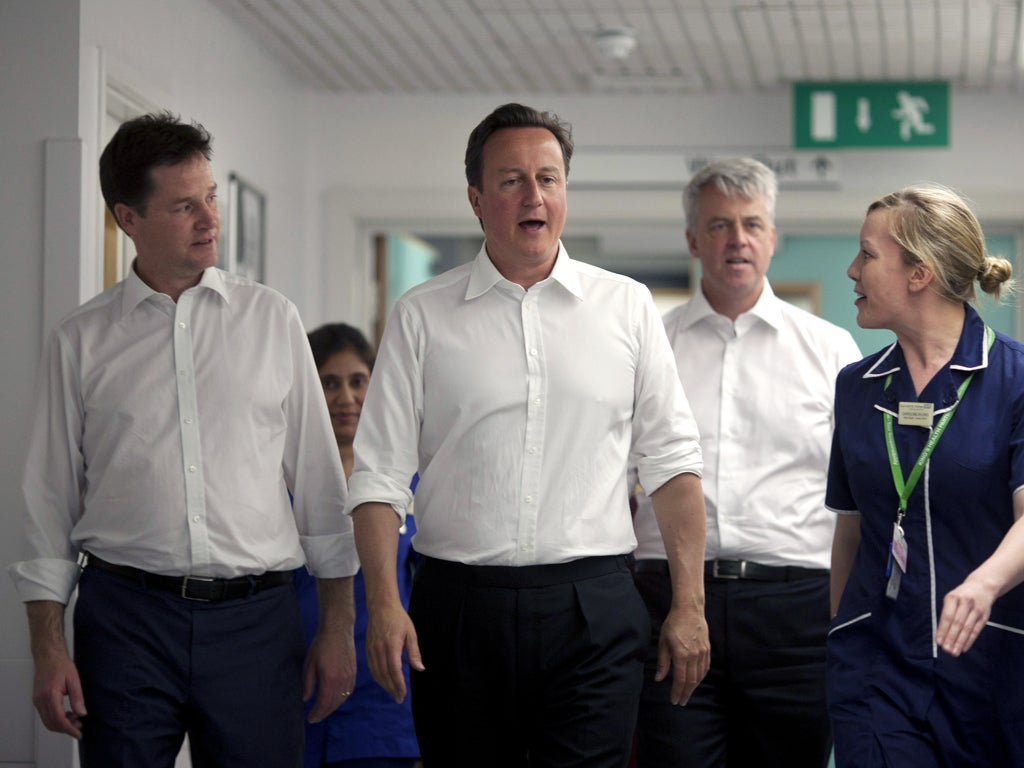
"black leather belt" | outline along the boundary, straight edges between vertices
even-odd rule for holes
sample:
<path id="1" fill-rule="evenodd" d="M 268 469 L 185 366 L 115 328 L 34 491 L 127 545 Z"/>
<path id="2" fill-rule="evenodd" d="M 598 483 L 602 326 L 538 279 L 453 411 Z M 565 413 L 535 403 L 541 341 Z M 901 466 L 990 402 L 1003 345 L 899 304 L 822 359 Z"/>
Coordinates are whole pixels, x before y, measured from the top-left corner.
<path id="1" fill-rule="evenodd" d="M 720 580 L 793 581 L 802 579 L 827 577 L 829 573 L 828 569 L 817 569 L 794 566 L 769 566 L 745 560 L 721 560 L 717 559 L 704 562 L 704 574 L 707 579 Z M 660 573 L 668 576 L 669 570 L 667 561 L 658 559 L 641 559 L 636 562 L 636 572 Z"/>
<path id="2" fill-rule="evenodd" d="M 135 581 L 146 588 L 169 592 L 187 599 L 205 602 L 220 602 L 228 600 L 244 598 L 265 590 L 293 582 L 292 571 L 269 571 L 262 574 L 225 579 L 190 576 L 178 577 L 151 573 L 129 566 L 110 563 L 87 553 L 86 567 L 94 567 Z"/>
<path id="3" fill-rule="evenodd" d="M 741 579 L 761 581 L 792 581 L 802 579 L 828 577 L 829 569 L 817 569 L 794 566 L 769 566 L 745 560 L 724 560 L 716 559 L 707 561 L 704 568 L 705 578 L 721 580 L 734 580 Z"/>
<path id="4" fill-rule="evenodd" d="M 517 589 L 550 586 L 585 580 L 615 573 L 628 573 L 627 555 L 607 555 L 586 557 L 562 563 L 521 566 L 506 566 L 472 565 L 422 556 L 417 567 L 417 573 L 426 578 L 435 578 L 475 586 Z"/>

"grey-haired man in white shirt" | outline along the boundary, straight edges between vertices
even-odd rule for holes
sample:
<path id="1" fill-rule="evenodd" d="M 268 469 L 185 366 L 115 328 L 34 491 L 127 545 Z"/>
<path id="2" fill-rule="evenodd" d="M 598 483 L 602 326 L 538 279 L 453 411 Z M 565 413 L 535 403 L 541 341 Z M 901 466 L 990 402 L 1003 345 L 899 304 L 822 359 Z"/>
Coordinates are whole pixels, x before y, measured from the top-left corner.
<path id="1" fill-rule="evenodd" d="M 701 268 L 700 287 L 687 303 L 669 312 L 664 320 L 684 388 L 698 421 L 705 461 L 703 483 L 708 521 L 704 570 L 712 668 L 685 708 L 674 707 L 668 690 L 657 679 L 654 641 L 639 715 L 638 768 L 773 766 L 824 768 L 832 743 L 825 701 L 825 637 L 829 616 L 829 564 L 834 517 L 824 506 L 835 378 L 842 366 L 861 357 L 850 333 L 777 298 L 765 276 L 777 242 L 774 221 L 777 184 L 773 171 L 755 159 L 737 158 L 713 162 L 693 176 L 684 192 L 688 246 Z M 649 500 L 640 495 L 635 522 L 638 541 L 636 579 L 656 629 L 667 609 L 669 568 Z"/>

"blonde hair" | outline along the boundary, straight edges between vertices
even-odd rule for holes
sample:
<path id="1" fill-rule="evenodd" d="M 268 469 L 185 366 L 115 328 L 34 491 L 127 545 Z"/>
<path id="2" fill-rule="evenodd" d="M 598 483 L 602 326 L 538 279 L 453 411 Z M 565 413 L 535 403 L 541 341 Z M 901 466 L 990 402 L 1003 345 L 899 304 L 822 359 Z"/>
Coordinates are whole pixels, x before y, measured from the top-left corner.
<path id="1" fill-rule="evenodd" d="M 900 247 L 905 261 L 909 265 L 921 263 L 928 267 L 936 277 L 938 292 L 946 299 L 957 302 L 975 301 L 974 281 L 978 281 L 980 289 L 998 301 L 1013 289 L 1012 264 L 1004 258 L 988 256 L 981 226 L 965 200 L 949 188 L 932 184 L 911 186 L 889 194 L 872 203 L 868 208 L 868 213 L 878 210 L 888 210 L 890 234 Z"/>

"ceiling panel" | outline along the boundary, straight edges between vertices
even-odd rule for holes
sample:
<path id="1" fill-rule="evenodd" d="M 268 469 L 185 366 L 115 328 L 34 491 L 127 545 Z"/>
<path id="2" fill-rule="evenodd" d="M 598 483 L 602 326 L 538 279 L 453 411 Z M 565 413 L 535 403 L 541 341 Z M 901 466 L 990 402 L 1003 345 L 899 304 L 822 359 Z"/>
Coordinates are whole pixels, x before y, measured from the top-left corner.
<path id="1" fill-rule="evenodd" d="M 324 92 L 402 94 L 483 94 L 516 92 L 550 94 L 677 92 L 746 92 L 778 89 L 795 80 L 949 80 L 963 90 L 1024 92 L 1023 0 L 208 0 L 249 30 L 260 46 L 295 70 L 310 87 Z M 602 54 L 594 38 L 597 32 L 630 29 L 637 45 L 619 59 Z"/>

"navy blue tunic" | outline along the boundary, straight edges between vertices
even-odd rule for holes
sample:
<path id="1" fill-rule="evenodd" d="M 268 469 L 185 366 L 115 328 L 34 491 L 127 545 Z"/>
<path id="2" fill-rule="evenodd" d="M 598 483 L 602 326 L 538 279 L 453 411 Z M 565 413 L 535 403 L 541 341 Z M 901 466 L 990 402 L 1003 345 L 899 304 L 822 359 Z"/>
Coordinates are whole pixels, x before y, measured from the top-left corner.
<path id="1" fill-rule="evenodd" d="M 837 765 L 987 765 L 1024 766 L 1024 588 L 1017 587 L 995 601 L 989 621 L 970 651 L 956 659 L 937 648 L 935 636 L 944 596 L 993 553 L 1013 523 L 1012 496 L 1024 483 L 1024 345 L 999 333 L 989 350 L 983 322 L 972 307 L 966 306 L 965 324 L 953 358 L 917 396 L 898 343 L 842 370 L 836 383 L 836 422 L 825 505 L 839 513 L 860 513 L 861 542 L 828 638 L 828 696 L 835 732 Z M 957 387 L 973 371 L 977 372 L 911 496 L 903 526 L 909 553 L 897 600 L 886 598 L 886 569 L 899 501 L 889 466 L 883 430 L 883 412 L 893 413 L 895 440 L 904 477 L 908 476 L 930 433 L 927 427 L 898 425 L 897 414 L 900 401 L 934 402 L 936 420 L 957 402 Z M 891 385 L 884 390 L 885 378 L 892 373 Z"/>

